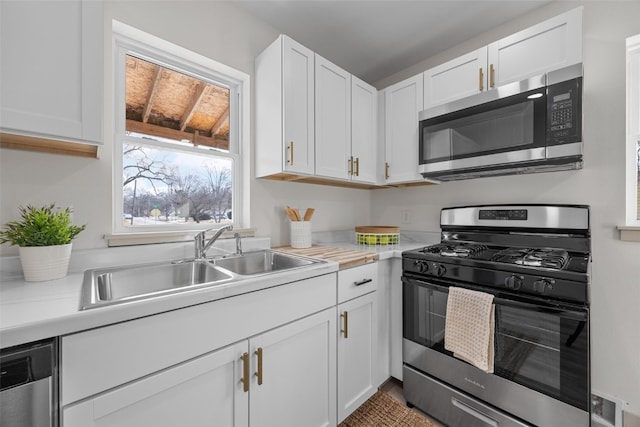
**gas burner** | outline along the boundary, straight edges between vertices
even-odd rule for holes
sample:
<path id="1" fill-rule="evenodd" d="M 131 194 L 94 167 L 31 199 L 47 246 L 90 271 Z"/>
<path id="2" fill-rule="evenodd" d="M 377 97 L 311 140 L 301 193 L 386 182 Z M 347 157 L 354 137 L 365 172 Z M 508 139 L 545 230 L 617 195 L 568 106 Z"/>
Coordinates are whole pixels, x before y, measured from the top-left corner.
<path id="1" fill-rule="evenodd" d="M 448 257 L 470 258 L 488 249 L 485 245 L 470 243 L 462 243 L 448 244 L 442 243 L 424 248 L 422 252 L 426 253 L 437 254 L 441 256 Z"/>
<path id="2" fill-rule="evenodd" d="M 567 251 L 560 249 L 547 248 L 533 249 L 508 248 L 498 252 L 492 256 L 492 261 L 504 263 L 528 266 L 548 268 L 560 270 L 566 265 L 569 258 Z"/>

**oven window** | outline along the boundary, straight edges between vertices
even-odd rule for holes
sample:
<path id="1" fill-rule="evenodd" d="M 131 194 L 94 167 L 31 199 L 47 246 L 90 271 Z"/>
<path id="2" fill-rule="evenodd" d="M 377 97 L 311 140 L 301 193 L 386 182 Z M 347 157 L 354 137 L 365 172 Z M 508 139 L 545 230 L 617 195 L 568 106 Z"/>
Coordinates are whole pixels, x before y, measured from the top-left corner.
<path id="1" fill-rule="evenodd" d="M 495 357 L 494 374 L 588 411 L 589 390 L 588 335 L 588 320 L 587 311 L 568 311 L 531 304 L 512 304 L 496 302 Z M 403 336 L 407 339 L 453 357 L 452 353 L 444 349 L 444 336 L 446 319 L 447 287 L 422 282 L 406 281 L 403 290 Z"/>
<path id="2" fill-rule="evenodd" d="M 495 366 L 495 374 L 531 388 L 580 408 L 588 410 L 585 400 L 585 392 L 588 388 L 588 330 L 586 318 L 576 319 L 560 311 L 537 308 L 527 309 L 496 305 Z"/>

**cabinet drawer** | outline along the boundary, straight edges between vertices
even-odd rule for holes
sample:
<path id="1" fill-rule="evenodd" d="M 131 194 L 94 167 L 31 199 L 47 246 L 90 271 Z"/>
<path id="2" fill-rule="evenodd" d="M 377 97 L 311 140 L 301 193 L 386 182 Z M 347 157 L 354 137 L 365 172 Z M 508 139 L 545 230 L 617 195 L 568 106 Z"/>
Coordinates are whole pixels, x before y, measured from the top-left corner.
<path id="1" fill-rule="evenodd" d="M 203 354 L 333 306 L 336 300 L 335 275 L 329 274 L 216 301 L 104 327 L 63 337 L 61 349 L 61 405 L 65 405 L 177 364 Z"/>
<path id="2" fill-rule="evenodd" d="M 378 262 L 338 271 L 338 303 L 346 301 L 376 290 L 378 282 Z"/>

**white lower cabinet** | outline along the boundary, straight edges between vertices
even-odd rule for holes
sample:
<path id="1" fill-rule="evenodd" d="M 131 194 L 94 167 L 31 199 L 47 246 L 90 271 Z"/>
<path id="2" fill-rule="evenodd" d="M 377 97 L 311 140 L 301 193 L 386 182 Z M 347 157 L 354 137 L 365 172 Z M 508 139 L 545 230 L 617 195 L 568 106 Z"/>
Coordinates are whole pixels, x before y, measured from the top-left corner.
<path id="1" fill-rule="evenodd" d="M 161 427 L 218 425 L 223 426 L 245 427 L 249 425 L 248 411 L 249 395 L 244 391 L 241 383 L 242 367 L 240 357 L 248 348 L 247 340 L 200 357 L 180 365 L 120 387 L 75 405 L 63 409 L 63 426 L 68 427 Z"/>
<path id="2" fill-rule="evenodd" d="M 336 274 L 332 273 L 219 300 L 115 324 L 61 337 L 60 399 L 62 427 L 194 427 L 209 426 L 240 427 L 253 426 L 304 427 L 336 426 L 336 303 L 337 299 Z"/>
<path id="3" fill-rule="evenodd" d="M 340 318 L 340 331 L 338 339 L 338 423 L 342 422 L 346 417 L 354 411 L 376 392 L 378 386 L 377 381 L 377 309 L 376 292 L 372 292 L 361 297 L 343 303 L 338 306 L 338 311 Z"/>
<path id="4" fill-rule="evenodd" d="M 249 418 L 251 427 L 315 427 L 335 425 L 336 379 L 336 338 L 335 307 L 250 339 L 250 346 L 255 363 L 251 382 Z"/>
<path id="5" fill-rule="evenodd" d="M 338 416 L 337 423 L 341 422 L 376 392 L 378 385 L 378 324 L 377 291 L 379 278 L 378 263 L 374 263 L 339 271 L 338 276 L 338 363 L 337 389 L 338 407 Z"/>

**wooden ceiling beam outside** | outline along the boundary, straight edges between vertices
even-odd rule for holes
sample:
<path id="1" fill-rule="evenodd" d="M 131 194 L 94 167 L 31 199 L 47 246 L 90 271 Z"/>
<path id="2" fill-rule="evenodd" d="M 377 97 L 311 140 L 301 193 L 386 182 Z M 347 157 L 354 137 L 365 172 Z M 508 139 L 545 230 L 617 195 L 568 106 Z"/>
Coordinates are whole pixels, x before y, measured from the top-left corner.
<path id="1" fill-rule="evenodd" d="M 229 147 L 229 141 L 206 136 L 196 135 L 192 133 L 185 132 L 175 129 L 168 128 L 151 124 L 138 122 L 138 121 L 127 119 L 126 122 L 126 127 L 127 131 L 160 137 L 179 141 L 186 140 L 195 145 L 201 145 L 228 151 Z"/>
<path id="2" fill-rule="evenodd" d="M 160 79 L 161 73 L 161 67 L 157 66 L 154 75 L 152 84 L 143 110 L 142 119 L 143 123 L 147 123 L 153 105 L 154 99 L 157 93 L 158 87 L 158 83 Z"/>
<path id="3" fill-rule="evenodd" d="M 196 87 L 196 91 L 191 98 L 183 114 L 183 116 L 180 122 L 180 130 L 183 131 L 187 126 L 190 120 L 202 99 L 208 86 L 203 82 L 199 82 Z"/>
<path id="4" fill-rule="evenodd" d="M 219 129 L 228 121 L 229 117 L 229 107 L 226 108 L 226 109 L 217 120 L 215 124 L 212 127 L 210 132 L 212 136 L 216 135 L 217 134 Z"/>

